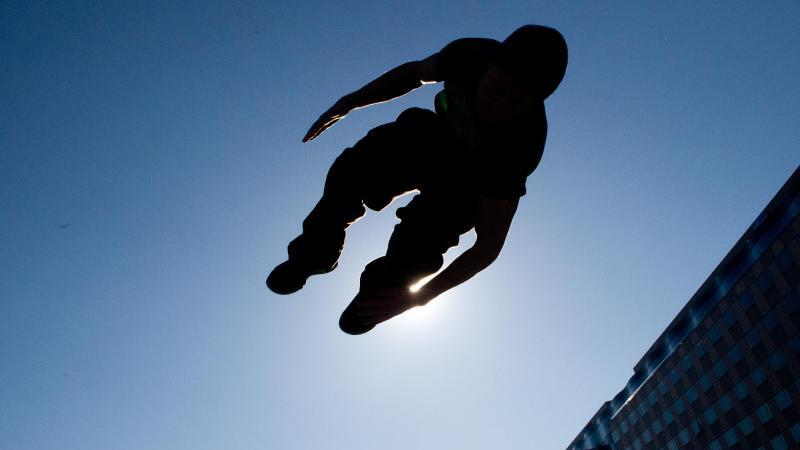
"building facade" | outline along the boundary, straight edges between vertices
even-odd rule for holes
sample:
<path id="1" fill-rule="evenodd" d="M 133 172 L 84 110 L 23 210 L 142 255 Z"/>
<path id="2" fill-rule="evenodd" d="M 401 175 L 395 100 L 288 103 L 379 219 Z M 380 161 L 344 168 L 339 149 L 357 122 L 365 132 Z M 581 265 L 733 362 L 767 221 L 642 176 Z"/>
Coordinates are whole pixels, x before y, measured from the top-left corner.
<path id="1" fill-rule="evenodd" d="M 634 368 L 634 374 L 620 393 L 604 404 L 569 446 L 567 450 L 584 450 L 598 448 L 618 450 L 681 449 L 708 449 L 777 450 L 800 449 L 800 251 L 800 170 L 799 166 L 789 179 L 723 260 Z"/>

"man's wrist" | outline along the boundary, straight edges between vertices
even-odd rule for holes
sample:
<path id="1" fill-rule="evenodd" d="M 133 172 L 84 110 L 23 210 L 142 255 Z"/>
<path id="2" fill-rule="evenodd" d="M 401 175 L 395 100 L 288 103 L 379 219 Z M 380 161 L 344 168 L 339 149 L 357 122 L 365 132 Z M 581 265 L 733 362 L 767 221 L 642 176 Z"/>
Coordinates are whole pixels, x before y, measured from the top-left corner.
<path id="1" fill-rule="evenodd" d="M 351 93 L 344 96 L 337 102 L 337 106 L 347 112 L 349 112 L 356 108 L 356 105 L 354 97 L 355 93 Z"/>
<path id="2" fill-rule="evenodd" d="M 421 287 L 415 294 L 417 302 L 421 305 L 425 305 L 439 295 L 439 292 L 435 292 L 435 291 L 431 285 L 427 284 Z"/>

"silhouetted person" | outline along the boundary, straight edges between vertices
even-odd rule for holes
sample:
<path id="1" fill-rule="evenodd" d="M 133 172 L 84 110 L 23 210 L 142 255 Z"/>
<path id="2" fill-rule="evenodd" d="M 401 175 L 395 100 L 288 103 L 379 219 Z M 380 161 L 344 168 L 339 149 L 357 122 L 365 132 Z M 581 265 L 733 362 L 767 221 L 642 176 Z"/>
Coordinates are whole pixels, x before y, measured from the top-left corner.
<path id="1" fill-rule="evenodd" d="M 521 196 L 526 193 L 525 182 L 542 158 L 547 129 L 544 101 L 562 81 L 567 65 L 567 46 L 560 33 L 549 27 L 529 25 L 517 29 L 502 43 L 491 39 L 467 38 L 451 42 L 439 52 L 424 59 L 400 65 L 354 92 L 341 98 L 313 124 L 302 141 L 310 141 L 354 109 L 396 98 L 427 83 L 444 81 L 444 89 L 435 96 L 435 112 L 415 107 L 403 111 L 395 121 L 375 128 L 351 148 L 345 149 L 329 168 L 322 197 L 303 223 L 303 232 L 288 245 L 288 260 L 276 267 L 266 281 L 271 291 L 285 295 L 301 289 L 309 276 L 333 271 L 343 248 L 346 228 L 366 213 L 365 206 L 379 212 L 396 197 L 417 189 L 419 193 L 395 214 L 402 220 L 395 227 L 385 255 L 369 263 L 361 275 L 359 292 L 340 317 L 340 328 L 348 334 L 362 334 L 380 323 L 415 306 L 424 305 L 438 295 L 466 281 L 492 263 L 501 251 Z M 414 282 L 439 270 L 443 264 L 443 254 L 458 243 L 459 236 L 475 228 L 476 243 L 414 294 L 408 289 Z"/>

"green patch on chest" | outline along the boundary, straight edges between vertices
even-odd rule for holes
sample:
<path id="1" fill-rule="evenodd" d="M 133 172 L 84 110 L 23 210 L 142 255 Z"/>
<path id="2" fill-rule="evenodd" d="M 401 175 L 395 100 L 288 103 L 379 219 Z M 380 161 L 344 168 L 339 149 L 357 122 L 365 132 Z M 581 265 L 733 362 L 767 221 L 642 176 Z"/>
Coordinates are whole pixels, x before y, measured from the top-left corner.
<path id="1" fill-rule="evenodd" d="M 436 95 L 435 100 L 435 108 L 437 113 L 444 119 L 451 142 L 463 147 L 472 153 L 478 146 L 479 140 L 474 102 L 474 97 L 466 95 L 462 90 L 455 86 L 445 83 L 445 88 Z"/>

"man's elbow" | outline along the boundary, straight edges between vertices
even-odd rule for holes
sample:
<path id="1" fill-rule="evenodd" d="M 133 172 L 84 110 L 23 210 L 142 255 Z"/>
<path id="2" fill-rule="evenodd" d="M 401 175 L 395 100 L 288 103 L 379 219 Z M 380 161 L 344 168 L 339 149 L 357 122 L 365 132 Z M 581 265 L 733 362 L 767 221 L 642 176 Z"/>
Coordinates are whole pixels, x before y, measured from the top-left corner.
<path id="1" fill-rule="evenodd" d="M 438 54 L 434 54 L 424 59 L 412 62 L 414 75 L 418 82 L 422 84 L 434 83 L 440 81 L 437 72 L 436 57 L 437 59 Z"/>
<path id="2" fill-rule="evenodd" d="M 502 249 L 502 245 L 477 242 L 473 249 L 473 250 L 481 262 L 486 266 L 492 264 L 499 256 Z"/>
<path id="3" fill-rule="evenodd" d="M 419 65 L 420 61 L 410 61 L 400 65 L 397 69 L 403 81 L 403 83 L 413 88 L 414 89 L 423 85 L 423 82 L 420 80 L 419 75 L 420 68 Z"/>

